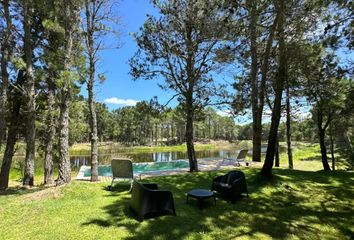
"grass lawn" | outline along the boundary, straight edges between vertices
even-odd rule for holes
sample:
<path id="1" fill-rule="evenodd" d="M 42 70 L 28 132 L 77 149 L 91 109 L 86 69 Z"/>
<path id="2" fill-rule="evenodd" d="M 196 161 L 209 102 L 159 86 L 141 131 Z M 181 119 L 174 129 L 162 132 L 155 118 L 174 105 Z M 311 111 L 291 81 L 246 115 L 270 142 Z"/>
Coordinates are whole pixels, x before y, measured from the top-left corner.
<path id="1" fill-rule="evenodd" d="M 127 185 L 118 184 L 112 192 L 106 190 L 107 183 L 94 184 L 74 181 L 66 186 L 58 188 L 37 188 L 26 190 L 15 188 L 11 188 L 0 196 L 0 239 L 171 239 L 273 239 L 354 239 L 354 173 L 341 171 L 333 172 L 313 172 L 296 170 L 274 169 L 275 176 L 271 183 L 259 181 L 258 176 L 259 169 L 250 168 L 244 170 L 249 186 L 250 198 L 244 198 L 233 204 L 221 199 L 217 199 L 217 205 L 213 206 L 212 201 L 202 210 L 198 209 L 196 202 L 192 201 L 187 205 L 185 201 L 185 193 L 189 190 L 195 188 L 209 188 L 213 177 L 224 172 L 208 172 L 150 178 L 147 181 L 159 183 L 160 188 L 172 190 L 174 196 L 177 216 L 164 216 L 146 220 L 141 223 L 137 221 L 134 214 L 128 210 L 130 197 Z"/>

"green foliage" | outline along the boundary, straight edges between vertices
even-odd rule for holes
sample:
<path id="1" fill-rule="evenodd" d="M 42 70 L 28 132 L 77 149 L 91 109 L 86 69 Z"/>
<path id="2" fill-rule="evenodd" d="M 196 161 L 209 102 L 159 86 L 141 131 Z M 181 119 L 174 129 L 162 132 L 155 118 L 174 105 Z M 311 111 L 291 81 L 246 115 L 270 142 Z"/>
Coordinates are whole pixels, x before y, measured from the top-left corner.
<path id="1" fill-rule="evenodd" d="M 354 43 L 353 36 L 354 32 L 353 28 L 354 22 L 354 6 L 353 1 L 341 0 L 328 1 L 328 6 L 326 14 L 326 25 L 323 32 L 324 44 L 333 48 L 343 47 L 343 46 L 351 50 L 354 50 Z"/>
<path id="2" fill-rule="evenodd" d="M 161 76 L 164 80 L 164 84 L 160 86 L 166 90 L 170 89 L 176 93 L 175 96 L 185 111 L 192 111 L 210 104 L 213 97 L 222 96 L 226 97 L 225 86 L 214 81 L 212 73 L 222 69 L 223 65 L 218 61 L 220 49 L 223 49 L 229 46 L 229 42 L 224 40 L 230 29 L 227 23 L 232 14 L 225 10 L 231 5 L 226 1 L 189 1 L 181 0 L 173 1 L 157 0 L 152 3 L 162 13 L 160 18 L 149 15 L 139 33 L 135 35 L 136 40 L 139 48 L 134 57 L 129 60 L 131 68 L 130 72 L 134 79 L 142 79 L 149 80 Z"/>
<path id="3" fill-rule="evenodd" d="M 89 140 L 89 126 L 87 117 L 88 107 L 86 102 L 82 101 L 76 101 L 71 105 L 70 112 L 70 121 L 69 130 L 70 128 L 69 144 L 71 145 L 78 142 L 88 142 Z"/>
<path id="4" fill-rule="evenodd" d="M 24 58 L 12 57 L 11 60 L 12 63 L 16 69 L 24 69 L 26 65 L 23 59 Z"/>
<path id="5" fill-rule="evenodd" d="M 54 21 L 50 19 L 44 19 L 42 22 L 44 28 L 48 31 L 52 31 L 57 33 L 64 34 L 64 30 L 62 26 L 56 21 Z"/>

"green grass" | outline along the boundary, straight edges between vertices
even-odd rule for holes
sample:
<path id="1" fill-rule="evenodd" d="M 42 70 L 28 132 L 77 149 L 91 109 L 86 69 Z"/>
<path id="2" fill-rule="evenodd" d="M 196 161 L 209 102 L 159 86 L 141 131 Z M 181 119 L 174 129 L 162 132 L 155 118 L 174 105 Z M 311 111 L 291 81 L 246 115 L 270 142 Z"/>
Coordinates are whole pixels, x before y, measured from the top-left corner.
<path id="1" fill-rule="evenodd" d="M 44 189 L 40 187 L 28 190 L 16 188 L 11 188 L 0 196 L 0 239 L 187 239 L 322 239 L 353 239 L 354 233 L 354 191 L 353 187 L 354 173 L 341 171 L 331 172 L 315 172 L 295 170 L 274 169 L 275 176 L 269 184 L 260 180 L 257 174 L 260 169 L 252 168 L 244 169 L 249 186 L 250 198 L 244 198 L 233 204 L 218 198 L 216 207 L 210 202 L 204 210 L 199 210 L 195 202 L 185 203 L 185 193 L 189 190 L 195 188 L 209 188 L 213 177 L 224 172 L 208 172 L 151 178 L 147 181 L 159 183 L 160 188 L 172 190 L 174 196 L 177 216 L 164 216 L 146 220 L 141 223 L 137 221 L 134 214 L 128 211 L 130 196 L 127 190 L 127 185 L 120 184 L 111 192 L 106 190 L 107 183 L 94 184 L 74 181 L 65 187 Z"/>
<path id="2" fill-rule="evenodd" d="M 294 163 L 294 167 L 295 169 L 316 171 L 323 169 L 322 163 L 321 160 L 320 148 L 318 144 L 305 143 L 299 142 L 295 142 L 292 146 L 293 155 Z M 280 154 L 280 166 L 286 168 L 288 165 L 288 159 L 287 152 L 286 150 Z M 286 143 L 282 143 L 282 147 L 283 145 L 286 149 Z"/>
<path id="3" fill-rule="evenodd" d="M 323 169 L 321 153 L 320 152 L 320 147 L 318 143 L 293 142 L 292 146 L 294 169 L 314 171 L 318 171 Z M 335 150 L 336 165 L 336 169 L 344 170 L 348 169 L 349 165 L 348 166 L 349 161 L 339 154 L 339 150 Z M 281 146 L 283 146 L 285 150 L 280 155 L 280 167 L 288 168 L 288 158 L 286 148 L 286 143 L 282 143 Z M 332 166 L 331 158 L 329 148 L 327 154 L 329 164 Z M 264 157 L 262 160 L 263 161 Z"/>

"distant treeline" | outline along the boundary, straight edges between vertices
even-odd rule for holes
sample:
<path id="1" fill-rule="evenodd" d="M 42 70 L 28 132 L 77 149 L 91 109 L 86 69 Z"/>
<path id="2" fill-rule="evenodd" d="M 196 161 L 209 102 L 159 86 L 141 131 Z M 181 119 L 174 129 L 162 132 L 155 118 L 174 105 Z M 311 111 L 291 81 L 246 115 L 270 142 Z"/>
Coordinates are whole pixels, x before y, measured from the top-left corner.
<path id="1" fill-rule="evenodd" d="M 126 145 L 168 145 L 179 144 L 185 142 L 185 125 L 183 113 L 179 107 L 162 109 L 157 103 L 143 101 L 134 106 L 129 106 L 120 108 L 110 111 L 104 103 L 97 103 L 98 132 L 99 142 L 110 141 L 119 142 Z M 232 116 L 220 116 L 214 108 L 208 108 L 197 114 L 194 131 L 194 137 L 196 141 L 224 140 L 232 142 L 238 140 L 252 140 L 252 123 L 244 124 L 237 124 Z M 70 128 L 70 144 L 90 141 L 89 129 L 88 108 L 87 102 L 82 99 L 73 104 L 71 113 Z M 294 141 L 314 141 L 316 137 L 316 129 L 311 119 L 305 119 L 305 120 L 294 122 L 292 136 Z M 263 129 L 262 140 L 266 142 L 270 124 L 265 123 Z M 285 141 L 285 123 L 280 123 L 280 141 Z"/>

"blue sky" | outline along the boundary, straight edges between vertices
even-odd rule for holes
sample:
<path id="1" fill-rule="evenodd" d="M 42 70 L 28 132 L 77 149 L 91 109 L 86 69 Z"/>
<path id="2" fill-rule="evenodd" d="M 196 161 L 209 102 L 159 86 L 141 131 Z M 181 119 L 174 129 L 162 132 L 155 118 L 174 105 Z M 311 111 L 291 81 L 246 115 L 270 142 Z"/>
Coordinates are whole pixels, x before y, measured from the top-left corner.
<path id="1" fill-rule="evenodd" d="M 119 39 L 116 39 L 111 36 L 108 40 L 109 43 L 113 43 L 119 41 L 122 43 L 122 47 L 118 49 L 101 51 L 100 56 L 101 60 L 100 65 L 100 71 L 105 74 L 106 79 L 103 83 L 96 86 L 96 100 L 100 102 L 106 102 L 109 109 L 112 109 L 128 105 L 134 105 L 135 101 L 148 100 L 154 96 L 158 96 L 160 103 L 167 102 L 171 93 L 167 93 L 157 86 L 158 80 L 147 81 L 143 80 L 133 81 L 129 73 L 129 69 L 128 60 L 133 56 L 137 49 L 137 46 L 133 38 L 129 33 L 137 32 L 146 20 L 146 14 L 157 14 L 157 10 L 153 8 L 149 0 L 122 0 L 117 8 L 117 15 L 121 17 L 121 23 L 120 30 L 122 33 Z M 83 91 L 84 95 L 86 90 L 84 86 Z"/>
<path id="2" fill-rule="evenodd" d="M 134 54 L 137 50 L 137 46 L 131 34 L 138 31 L 145 21 L 147 14 L 157 15 L 158 11 L 151 5 L 150 0 L 120 0 L 119 4 L 116 8 L 117 16 L 121 17 L 121 26 L 119 27 L 122 34 L 119 39 L 113 38 L 112 36 L 107 39 L 107 42 L 114 45 L 118 41 L 122 43 L 121 48 L 117 49 L 102 51 L 100 55 L 101 60 L 99 65 L 99 70 L 105 74 L 106 79 L 103 84 L 95 85 L 96 100 L 100 102 L 105 102 L 110 110 L 124 106 L 135 105 L 136 101 L 149 100 L 156 95 L 160 103 L 164 104 L 175 94 L 172 92 L 167 92 L 159 88 L 157 84 L 160 80 L 149 80 L 151 81 L 141 80 L 133 81 L 129 73 L 129 66 L 128 61 Z M 218 74 L 217 79 L 231 83 L 232 73 L 232 69 L 227 69 L 222 74 Z M 87 96 L 86 87 L 82 86 L 82 94 Z M 341 57 L 348 56 L 353 57 L 352 54 L 339 53 Z M 219 111 L 219 115 L 227 115 L 226 110 L 225 112 Z M 169 104 L 172 106 L 176 105 L 176 101 L 173 101 Z"/>
<path id="3" fill-rule="evenodd" d="M 158 83 L 163 81 L 161 79 L 151 80 L 141 80 L 133 81 L 129 73 L 130 69 L 128 61 L 134 54 L 137 50 L 137 46 L 131 34 L 138 31 L 147 18 L 147 14 L 158 16 L 158 11 L 152 5 L 149 0 L 121 0 L 115 11 L 121 19 L 121 23 L 120 30 L 122 33 L 119 39 L 115 38 L 111 36 L 106 39 L 108 45 L 114 45 L 118 41 L 122 43 L 122 47 L 118 49 L 102 51 L 100 54 L 99 70 L 105 75 L 106 79 L 103 83 L 95 86 L 96 100 L 100 102 L 105 102 L 110 110 L 120 107 L 134 105 L 137 101 L 148 100 L 157 95 L 160 104 L 166 104 L 174 94 L 174 92 L 167 92 L 158 87 Z M 226 70 L 223 73 L 216 76 L 219 81 L 228 81 L 230 84 L 233 73 Z M 82 94 L 87 97 L 86 88 L 84 85 L 82 88 Z M 177 104 L 177 100 L 172 100 L 169 105 L 173 107 Z M 222 115 L 228 114 L 226 112 L 218 111 Z"/>

